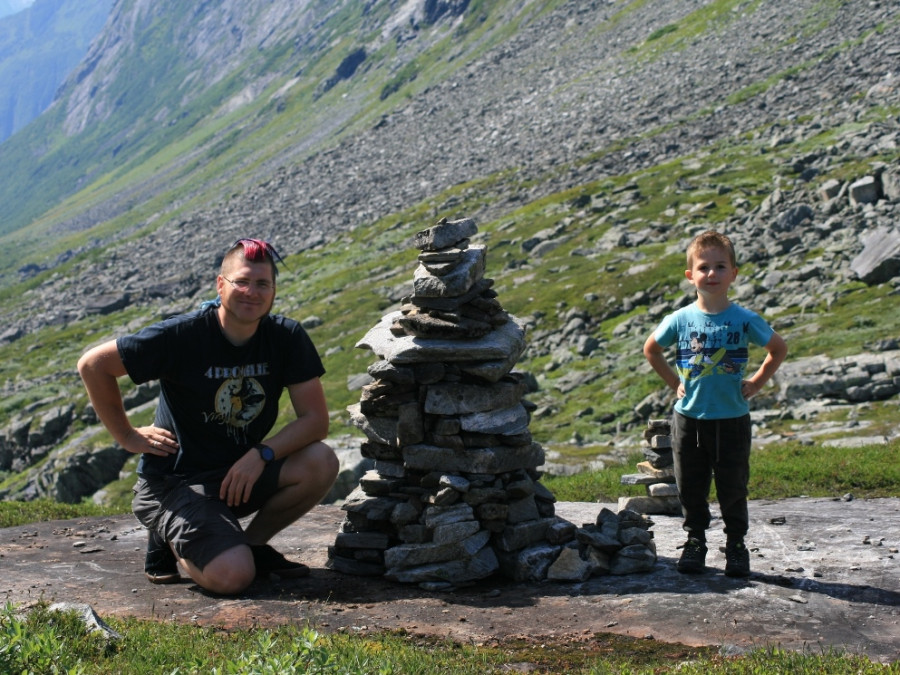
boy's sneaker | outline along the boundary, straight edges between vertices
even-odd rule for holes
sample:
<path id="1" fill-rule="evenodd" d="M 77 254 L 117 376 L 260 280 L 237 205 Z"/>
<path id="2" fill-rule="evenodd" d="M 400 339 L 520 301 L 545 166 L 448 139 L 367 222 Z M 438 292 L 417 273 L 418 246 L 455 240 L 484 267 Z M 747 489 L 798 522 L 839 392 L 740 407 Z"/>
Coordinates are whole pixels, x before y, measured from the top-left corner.
<path id="1" fill-rule="evenodd" d="M 152 584 L 170 584 L 179 582 L 181 578 L 178 570 L 176 558 L 170 547 L 155 530 L 149 530 L 148 535 L 148 541 L 145 562 L 145 575 Z"/>
<path id="2" fill-rule="evenodd" d="M 726 560 L 725 575 L 732 577 L 748 577 L 750 574 L 749 552 L 742 540 L 738 542 L 727 542 L 724 551 Z"/>
<path id="3" fill-rule="evenodd" d="M 704 542 L 691 536 L 682 547 L 682 554 L 676 566 L 677 570 L 682 573 L 690 573 L 694 574 L 701 573 L 705 570 L 705 560 L 708 549 Z"/>
<path id="4" fill-rule="evenodd" d="M 310 568 L 301 563 L 290 561 L 268 544 L 262 545 L 252 545 L 251 549 L 256 567 L 256 577 L 265 577 L 272 573 L 283 578 L 299 578 L 309 576 Z"/>

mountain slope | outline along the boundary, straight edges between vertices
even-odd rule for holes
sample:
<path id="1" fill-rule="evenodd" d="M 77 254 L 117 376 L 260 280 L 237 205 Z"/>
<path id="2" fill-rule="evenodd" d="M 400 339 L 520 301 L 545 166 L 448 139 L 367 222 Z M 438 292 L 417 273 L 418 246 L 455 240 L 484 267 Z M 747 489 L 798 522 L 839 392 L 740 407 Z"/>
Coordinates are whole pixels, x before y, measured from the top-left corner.
<path id="1" fill-rule="evenodd" d="M 891 65 L 900 33 L 898 10 L 884 3 L 727 1 L 535 2 L 350 4 L 302 5 L 291 19 L 291 45 L 245 51 L 234 63 L 221 54 L 208 69 L 201 48 L 186 62 L 154 61 L 145 71 L 171 83 L 162 96 L 130 116 L 98 94 L 69 119 L 63 113 L 82 90 L 76 76 L 44 123 L 60 138 L 67 119 L 87 122 L 77 139 L 93 136 L 104 156 L 59 163 L 74 176 L 103 176 L 6 242 L 19 254 L 8 259 L 4 279 L 0 418 L 7 420 L 0 466 L 16 474 L 66 445 L 39 433 L 53 418 L 80 451 L 102 445 L 103 433 L 76 443 L 74 433 L 92 423 L 73 365 L 85 346 L 208 299 L 218 253 L 236 236 L 269 236 L 289 260 L 280 283 L 279 310 L 309 321 L 328 370 L 326 386 L 338 431 L 344 406 L 357 396 L 346 383 L 364 371 L 372 356 L 352 349 L 358 338 L 407 290 L 416 256 L 405 246 L 411 234 L 441 217 L 474 216 L 489 247 L 488 265 L 505 308 L 528 323 L 530 345 L 522 368 L 534 373 L 539 387 L 534 433 L 543 442 L 578 448 L 630 431 L 646 413 L 665 409 L 655 382 L 639 355 L 640 342 L 662 313 L 684 302 L 682 247 L 692 232 L 711 226 L 733 234 L 743 255 L 738 299 L 769 314 L 789 339 L 793 357 L 834 358 L 890 348 L 889 338 L 900 335 L 895 277 L 862 283 L 853 267 L 872 229 L 894 227 L 900 96 Z M 105 90 L 140 97 L 140 86 L 114 80 L 141 76 L 133 34 L 102 37 L 79 82 L 112 80 Z M 234 32 L 251 33 L 267 2 L 244 15 L 221 13 L 219 33 L 182 21 L 181 51 L 210 41 L 234 45 Z M 116 26 L 142 25 L 140 45 L 151 35 L 179 35 L 146 5 L 120 2 Z M 880 191 L 871 201 L 850 199 L 850 184 L 869 176 Z M 784 391 L 759 401 L 786 417 Z M 125 160 L 111 160 L 114 136 L 132 149 Z M 314 28 L 298 33 L 303 10 Z M 65 143 L 45 156 L 68 157 Z M 444 13 L 415 15 L 429 6 Z M 195 83 L 186 93 L 176 82 Z"/>
<path id="2" fill-rule="evenodd" d="M 6 139 L 42 113 L 52 102 L 57 89 L 86 54 L 91 41 L 103 27 L 113 0 L 97 0 L 87 3 L 70 0 L 40 0 L 24 10 L 22 4 L 8 8 L 16 12 L 0 21 L 0 142 Z"/>
<path id="3" fill-rule="evenodd" d="M 338 112 L 325 103 L 312 105 L 329 88 L 328 81 L 342 78 L 340 66 L 365 43 L 370 50 L 385 50 L 380 62 L 396 52 L 393 43 L 380 33 L 395 3 L 317 2 L 282 3 L 219 1 L 196 7 L 186 3 L 121 0 L 115 4 L 107 27 L 79 68 L 63 86 L 50 112 L 20 136 L 0 147 L 0 162 L 15 168 L 9 180 L 0 187 L 0 200 L 6 212 L 0 232 L 14 232 L 45 211 L 51 204 L 93 184 L 89 205 L 101 213 L 84 216 L 93 223 L 119 215 L 126 209 L 165 190 L 177 192 L 184 181 L 209 182 L 205 161 L 227 155 L 233 161 L 256 151 L 265 157 L 285 150 L 283 141 L 270 149 L 257 135 L 267 128 L 270 135 L 297 135 L 297 125 L 284 117 L 301 112 L 307 117 L 304 145 L 321 143 L 337 125 L 357 114 L 369 101 L 343 101 Z M 71 214 L 87 211 L 84 205 L 67 206 L 68 220 L 51 215 L 49 220 L 64 230 L 81 230 L 85 225 L 71 220 Z M 212 167 L 212 178 L 234 168 Z"/>

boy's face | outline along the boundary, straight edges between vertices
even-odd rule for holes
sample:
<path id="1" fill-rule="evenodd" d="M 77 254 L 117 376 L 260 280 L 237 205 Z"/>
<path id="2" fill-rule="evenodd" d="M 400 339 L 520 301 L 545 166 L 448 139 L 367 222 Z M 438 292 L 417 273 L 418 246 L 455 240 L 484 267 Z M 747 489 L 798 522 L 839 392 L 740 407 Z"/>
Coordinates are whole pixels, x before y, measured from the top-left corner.
<path id="1" fill-rule="evenodd" d="M 685 271 L 685 276 L 696 289 L 698 293 L 708 299 L 726 298 L 731 283 L 735 280 L 739 269 L 733 265 L 728 251 L 720 247 L 711 247 L 694 252 L 691 268 Z"/>

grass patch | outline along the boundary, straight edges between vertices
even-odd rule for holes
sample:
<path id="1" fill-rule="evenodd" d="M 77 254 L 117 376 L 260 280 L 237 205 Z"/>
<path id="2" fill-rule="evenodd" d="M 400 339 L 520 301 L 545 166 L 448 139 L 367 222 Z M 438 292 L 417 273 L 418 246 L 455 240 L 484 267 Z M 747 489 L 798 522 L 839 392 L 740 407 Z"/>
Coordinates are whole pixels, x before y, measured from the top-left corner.
<path id="1" fill-rule="evenodd" d="M 751 459 L 751 476 L 749 490 L 751 499 L 781 499 L 805 496 L 838 498 L 848 493 L 857 498 L 883 498 L 900 496 L 900 469 L 895 460 L 900 450 L 900 440 L 888 444 L 857 447 L 825 447 L 821 445 L 804 445 L 797 442 L 774 443 L 754 449 Z M 540 481 L 561 501 L 570 501 L 614 503 L 621 496 L 639 496 L 645 494 L 644 486 L 628 486 L 620 484 L 621 475 L 636 473 L 635 464 L 644 458 L 636 453 L 625 464 L 612 466 L 600 471 L 581 472 L 570 476 L 544 476 Z M 711 490 L 711 499 L 715 501 L 716 493 L 714 484 Z"/>
<path id="2" fill-rule="evenodd" d="M 635 472 L 635 463 L 644 459 L 642 456 L 635 455 L 632 463 L 616 466 L 599 471 L 582 472 L 569 476 L 544 476 L 541 481 L 556 497 L 560 501 L 615 503 L 620 496 L 640 496 L 646 494 L 644 486 L 627 486 L 620 483 L 621 476 L 626 474 Z"/>
<path id="3" fill-rule="evenodd" d="M 814 497 L 839 497 L 850 492 L 855 498 L 897 497 L 900 492 L 900 469 L 896 461 L 900 447 L 900 442 L 896 441 L 887 444 L 858 447 L 824 447 L 820 445 L 801 445 L 797 443 L 775 443 L 754 451 L 751 461 L 750 495 L 755 499 L 774 499 L 805 496 Z"/>
<path id="4" fill-rule="evenodd" d="M 118 514 L 124 511 L 119 507 L 112 508 L 99 506 L 89 502 L 78 504 L 66 504 L 44 499 L 25 502 L 19 501 L 0 501 L 0 528 L 12 527 L 30 523 L 93 517 Z"/>
<path id="5" fill-rule="evenodd" d="M 436 638 L 415 637 L 399 631 L 359 636 L 340 633 L 324 635 L 309 625 L 227 631 L 216 628 L 112 618 L 108 624 L 124 638 L 107 642 L 99 633 L 89 633 L 74 613 L 51 612 L 43 603 L 26 615 L 20 615 L 8 604 L 0 613 L 0 672 L 103 674 L 132 675 L 167 673 L 323 674 L 328 673 L 397 675 L 409 673 L 478 674 L 512 672 L 600 674 L 725 673 L 747 674 L 777 672 L 829 674 L 834 673 L 898 673 L 897 665 L 881 666 L 863 657 L 832 651 L 814 654 L 770 648 L 731 658 L 721 657 L 714 648 L 699 648 L 607 634 L 594 634 L 572 643 L 521 639 L 498 645 L 462 644 Z"/>

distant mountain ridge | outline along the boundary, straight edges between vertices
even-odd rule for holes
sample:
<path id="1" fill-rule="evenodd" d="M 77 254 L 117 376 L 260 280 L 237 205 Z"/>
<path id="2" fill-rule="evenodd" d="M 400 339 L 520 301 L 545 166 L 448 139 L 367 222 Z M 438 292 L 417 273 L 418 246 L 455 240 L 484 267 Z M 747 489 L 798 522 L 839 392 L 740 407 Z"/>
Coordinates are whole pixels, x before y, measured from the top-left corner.
<path id="1" fill-rule="evenodd" d="M 35 0 L 0 0 L 0 19 L 19 12 L 33 4 Z"/>
<path id="2" fill-rule="evenodd" d="M 87 2 L 76 0 L 38 0 L 34 3 L 21 1 L 0 3 L 0 104 L 0 143 L 35 119 L 50 105 L 58 88 L 70 73 L 83 59 L 93 38 L 99 33 L 105 22 L 113 0 L 94 0 Z"/>
<path id="3" fill-rule="evenodd" d="M 315 146 L 331 137 L 330 126 L 360 115 L 371 102 L 372 92 L 345 100 L 337 111 L 321 96 L 343 78 L 338 67 L 364 43 L 382 70 L 403 50 L 427 49 L 445 33 L 430 24 L 428 34 L 411 46 L 409 36 L 397 47 L 395 34 L 417 33 L 426 21 L 438 21 L 466 7 L 467 1 L 360 3 L 349 0 L 274 2 L 229 0 L 199 5 L 171 1 L 118 0 L 112 7 L 108 23 L 81 64 L 61 88 L 52 107 L 25 133 L 0 146 L 0 163 L 15 168 L 0 189 L 0 234 L 19 230 L 46 211 L 47 207 L 100 180 L 106 183 L 132 171 L 146 172 L 142 164 L 160 153 L 149 174 L 114 189 L 119 195 L 101 196 L 102 220 L 122 214 L 121 192 L 131 193 L 137 182 L 141 202 L 163 190 L 180 190 L 180 183 L 214 181 L 216 177 L 198 177 L 197 154 L 247 156 L 283 152 L 284 141 L 274 143 L 274 150 L 265 149 L 265 133 L 283 136 L 292 132 L 280 113 L 304 111 L 320 128 L 309 130 Z M 404 19 L 390 34 L 383 33 L 397 12 Z M 68 221 L 57 232 L 79 231 L 83 227 Z M 454 26 L 446 19 L 444 31 Z"/>

